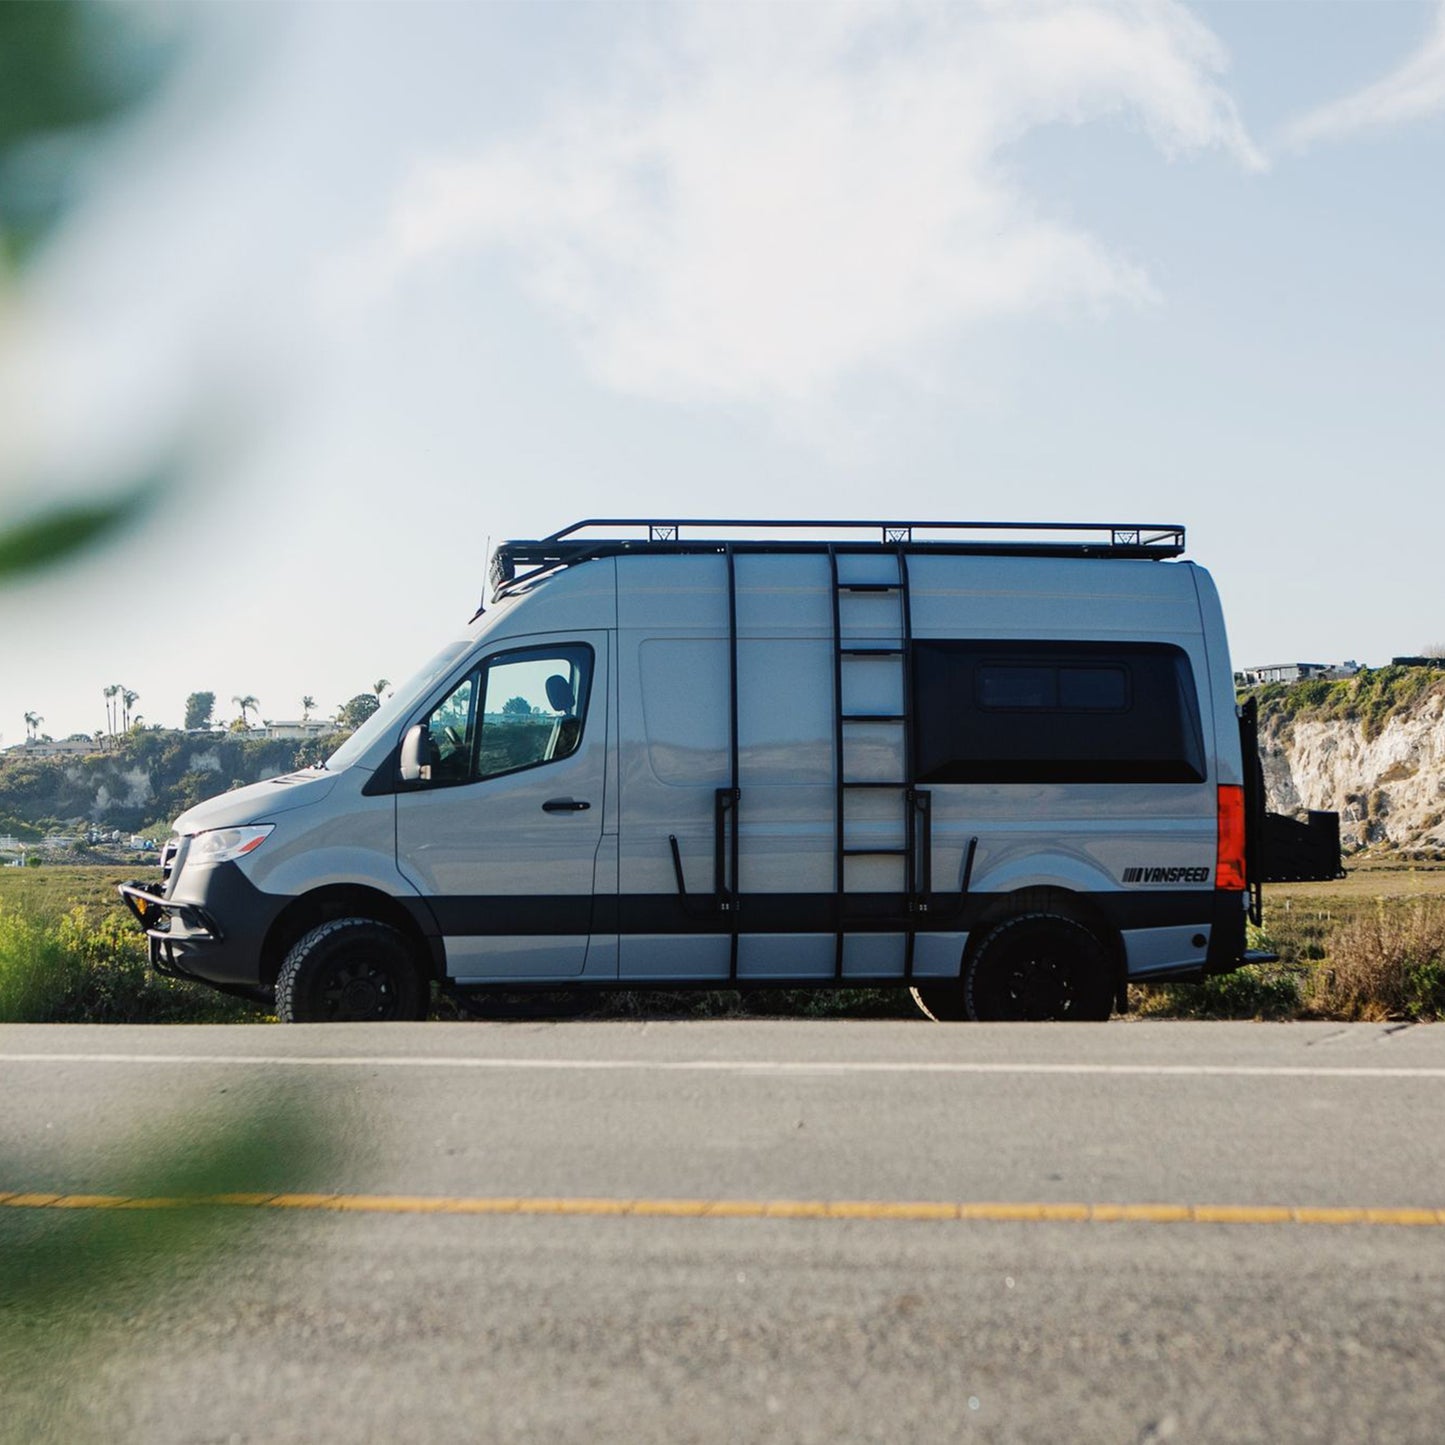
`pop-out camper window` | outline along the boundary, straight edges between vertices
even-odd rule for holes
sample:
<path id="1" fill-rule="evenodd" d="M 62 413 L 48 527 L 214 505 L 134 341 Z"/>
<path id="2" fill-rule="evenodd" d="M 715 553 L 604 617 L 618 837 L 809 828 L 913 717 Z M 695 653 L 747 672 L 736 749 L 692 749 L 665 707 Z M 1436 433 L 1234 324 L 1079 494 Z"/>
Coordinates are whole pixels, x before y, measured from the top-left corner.
<path id="1" fill-rule="evenodd" d="M 918 641 L 914 646 L 917 778 L 922 783 L 1195 783 L 1205 778 L 1204 748 L 1192 669 L 1185 651 L 1172 645 L 1134 642 Z"/>

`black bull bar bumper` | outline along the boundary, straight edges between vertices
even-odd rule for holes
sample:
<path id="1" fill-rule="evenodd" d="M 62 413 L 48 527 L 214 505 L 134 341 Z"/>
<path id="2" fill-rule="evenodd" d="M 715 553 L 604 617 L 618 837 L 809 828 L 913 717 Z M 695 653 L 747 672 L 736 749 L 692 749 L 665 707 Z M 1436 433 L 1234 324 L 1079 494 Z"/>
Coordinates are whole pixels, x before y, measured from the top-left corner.
<path id="1" fill-rule="evenodd" d="M 170 935 L 172 922 L 177 921 L 185 931 L 187 942 L 220 942 L 225 935 L 204 908 L 192 903 L 174 902 L 163 897 L 158 886 L 132 881 L 117 886 L 117 891 L 148 940 L 150 965 L 159 973 L 176 978 L 193 979 L 197 976 L 177 963 L 173 941 Z"/>

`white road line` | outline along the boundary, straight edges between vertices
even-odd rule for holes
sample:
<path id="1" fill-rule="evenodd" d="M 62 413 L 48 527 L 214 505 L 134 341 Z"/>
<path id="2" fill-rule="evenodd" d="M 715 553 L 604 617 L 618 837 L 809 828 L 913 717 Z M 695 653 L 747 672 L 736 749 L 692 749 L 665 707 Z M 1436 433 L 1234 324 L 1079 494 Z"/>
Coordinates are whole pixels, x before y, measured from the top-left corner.
<path id="1" fill-rule="evenodd" d="M 1111 1077 L 1250 1078 L 1294 1078 L 1372 1080 L 1445 1080 L 1445 1067 L 1401 1066 L 1394 1067 L 1189 1064 L 1119 1064 L 950 1061 L 800 1061 L 597 1059 L 545 1059 L 451 1056 L 422 1057 L 349 1055 L 311 1055 L 30 1052 L 0 1053 L 0 1064 L 172 1065 L 304 1068 L 403 1069 L 583 1072 L 719 1073 L 761 1077 L 884 1074 Z"/>

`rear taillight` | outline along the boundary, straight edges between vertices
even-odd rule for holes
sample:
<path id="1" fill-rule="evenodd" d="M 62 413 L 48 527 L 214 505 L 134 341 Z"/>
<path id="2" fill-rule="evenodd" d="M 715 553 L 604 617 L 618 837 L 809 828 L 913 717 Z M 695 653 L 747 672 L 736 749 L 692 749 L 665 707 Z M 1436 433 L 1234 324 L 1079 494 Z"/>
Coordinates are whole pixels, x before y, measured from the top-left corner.
<path id="1" fill-rule="evenodd" d="M 1246 890 L 1245 807 L 1245 792 L 1241 785 L 1221 785 L 1218 789 L 1218 825 L 1215 882 L 1216 890 Z"/>

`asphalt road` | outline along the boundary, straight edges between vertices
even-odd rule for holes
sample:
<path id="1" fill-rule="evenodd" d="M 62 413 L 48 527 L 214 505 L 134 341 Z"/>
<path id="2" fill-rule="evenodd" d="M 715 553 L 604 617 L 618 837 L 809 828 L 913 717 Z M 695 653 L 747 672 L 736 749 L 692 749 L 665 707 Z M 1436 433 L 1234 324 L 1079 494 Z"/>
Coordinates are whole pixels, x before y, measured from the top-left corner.
<path id="1" fill-rule="evenodd" d="M 161 1441 L 398 1440 L 1440 1441 L 1445 1432 L 1445 1027 L 1116 1023 L 1100 1027 L 730 1020 L 723 1022 L 192 1028 L 0 1027 L 0 1437 Z M 184 1208 L 164 1200 L 198 1193 L 232 1202 Z"/>

